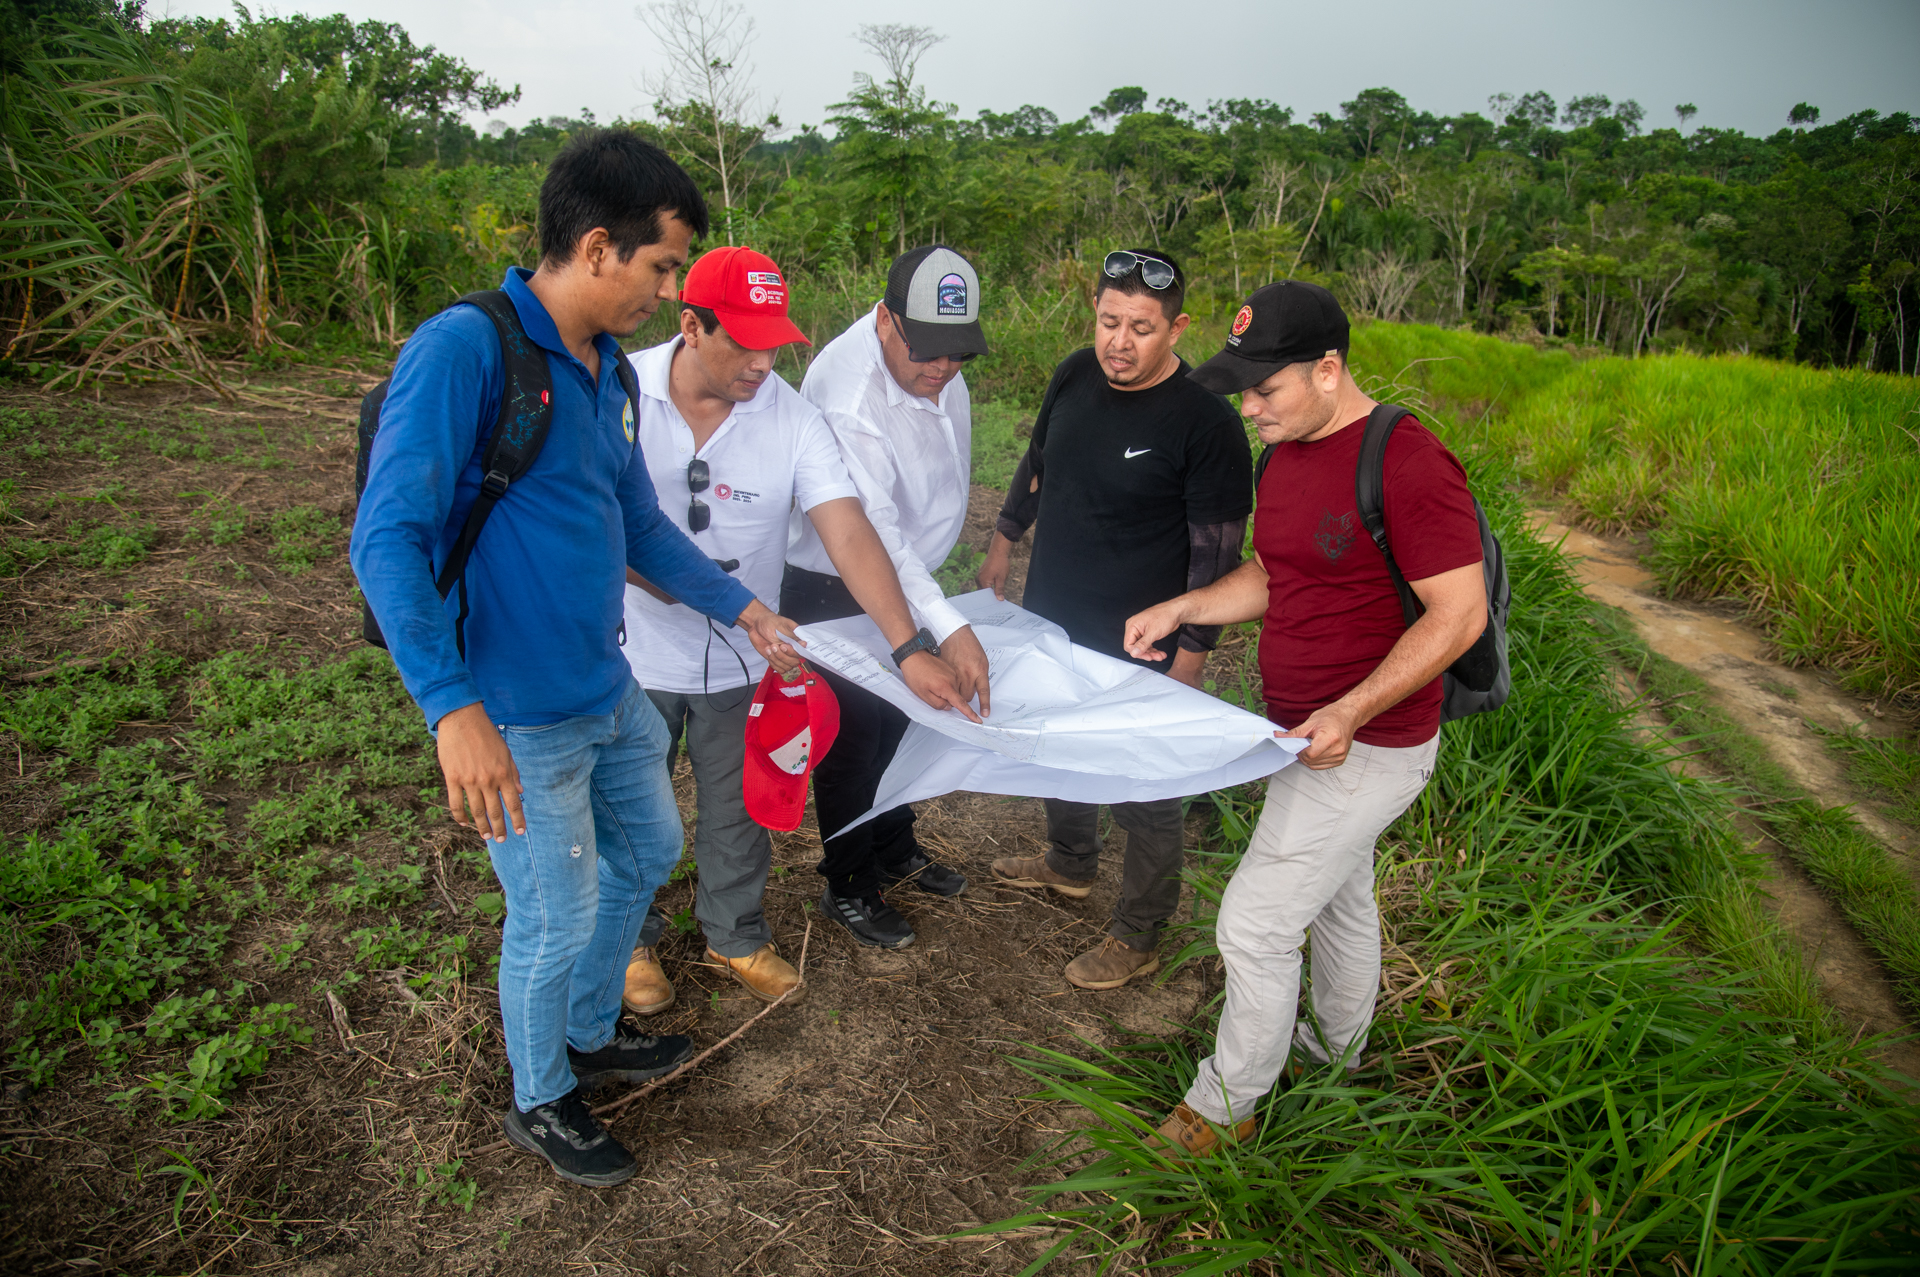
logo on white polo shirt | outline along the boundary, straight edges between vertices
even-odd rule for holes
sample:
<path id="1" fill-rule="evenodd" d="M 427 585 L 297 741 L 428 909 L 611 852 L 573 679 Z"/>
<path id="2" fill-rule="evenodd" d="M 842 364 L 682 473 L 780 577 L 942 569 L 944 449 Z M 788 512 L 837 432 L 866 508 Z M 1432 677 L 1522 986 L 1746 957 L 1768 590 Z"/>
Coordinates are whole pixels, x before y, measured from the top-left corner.
<path id="1" fill-rule="evenodd" d="M 714 485 L 712 492 L 715 499 L 721 501 L 735 501 L 745 504 L 750 504 L 762 494 L 734 488 L 724 483 Z"/>

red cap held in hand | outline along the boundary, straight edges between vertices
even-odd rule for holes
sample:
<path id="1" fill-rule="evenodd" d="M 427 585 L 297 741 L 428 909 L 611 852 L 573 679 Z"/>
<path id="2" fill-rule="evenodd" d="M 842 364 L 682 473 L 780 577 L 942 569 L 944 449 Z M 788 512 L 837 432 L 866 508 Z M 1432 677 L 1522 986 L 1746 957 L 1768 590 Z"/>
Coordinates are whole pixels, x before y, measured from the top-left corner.
<path id="1" fill-rule="evenodd" d="M 830 749 L 839 728 L 839 707 L 834 693 L 817 672 L 804 665 L 791 681 L 769 667 L 756 690 L 745 730 L 745 765 L 743 769 L 743 793 L 748 814 L 759 824 L 773 830 L 792 831 L 802 823 L 809 774 Z"/>
<path id="2" fill-rule="evenodd" d="M 750 350 L 766 350 L 794 342 L 812 344 L 788 317 L 788 289 L 773 260 L 749 248 L 729 246 L 708 251 L 689 269 L 679 300 L 714 311 L 723 329 L 739 345 Z"/>

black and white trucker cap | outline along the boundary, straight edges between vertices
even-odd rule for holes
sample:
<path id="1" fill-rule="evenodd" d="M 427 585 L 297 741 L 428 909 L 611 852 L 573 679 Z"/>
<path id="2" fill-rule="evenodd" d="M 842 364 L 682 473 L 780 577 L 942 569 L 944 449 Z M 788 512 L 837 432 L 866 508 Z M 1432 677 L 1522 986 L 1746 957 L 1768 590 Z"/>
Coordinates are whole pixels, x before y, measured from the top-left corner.
<path id="1" fill-rule="evenodd" d="M 917 248 L 894 259 L 890 269 L 883 301 L 900 328 L 913 355 L 922 360 L 962 354 L 984 355 L 990 351 L 979 323 L 980 287 L 975 269 L 958 252 L 944 245 Z"/>

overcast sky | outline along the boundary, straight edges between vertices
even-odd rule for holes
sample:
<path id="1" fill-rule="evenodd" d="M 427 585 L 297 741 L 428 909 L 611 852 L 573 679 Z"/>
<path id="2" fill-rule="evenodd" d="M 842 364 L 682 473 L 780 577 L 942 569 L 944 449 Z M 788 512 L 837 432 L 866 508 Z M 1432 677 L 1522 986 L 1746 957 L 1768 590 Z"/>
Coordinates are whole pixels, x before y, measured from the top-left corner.
<path id="1" fill-rule="evenodd" d="M 1920 0 L 1630 0 L 1574 5 L 1561 0 L 1360 0 L 1342 5 L 1243 0 L 1194 5 L 1108 0 L 1099 5 L 1051 0 L 974 0 L 958 6 L 892 6 L 869 0 L 820 0 L 805 4 L 744 0 L 759 33 L 751 55 L 758 87 L 788 125 L 820 123 L 859 71 L 877 67 L 852 34 L 862 22 L 904 22 L 928 26 L 948 37 L 921 62 L 920 79 L 937 98 L 957 103 L 963 115 L 1036 103 L 1074 120 L 1115 86 L 1135 84 L 1194 105 L 1228 97 L 1269 98 L 1307 119 L 1367 87 L 1386 85 L 1437 115 L 1486 110 L 1489 94 L 1544 89 L 1559 102 L 1592 91 L 1642 103 L 1650 126 L 1673 124 L 1676 103 L 1697 104 L 1695 124 L 1767 134 L 1784 125 L 1794 103 L 1809 101 L 1830 121 L 1864 108 L 1920 114 Z M 602 120 L 645 113 L 644 75 L 660 63 L 632 4 L 612 0 L 321 0 L 306 5 L 280 0 L 257 12 L 342 12 L 401 23 L 414 36 L 523 91 L 520 102 L 497 113 L 511 124 L 590 109 Z M 224 0 L 149 0 L 149 15 L 228 15 Z"/>

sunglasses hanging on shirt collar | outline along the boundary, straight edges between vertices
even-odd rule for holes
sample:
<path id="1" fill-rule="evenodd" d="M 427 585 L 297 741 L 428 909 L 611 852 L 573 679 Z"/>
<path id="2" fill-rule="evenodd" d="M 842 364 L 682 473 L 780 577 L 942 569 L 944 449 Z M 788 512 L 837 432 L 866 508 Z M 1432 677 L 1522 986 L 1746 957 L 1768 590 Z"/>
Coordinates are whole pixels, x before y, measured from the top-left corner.
<path id="1" fill-rule="evenodd" d="M 686 475 L 690 493 L 696 494 L 707 489 L 710 483 L 710 470 L 706 459 L 695 458 L 688 463 Z M 695 533 L 704 532 L 711 524 L 711 508 L 693 494 L 690 498 L 687 520 L 689 530 Z"/>
<path id="2" fill-rule="evenodd" d="M 1103 264 L 1103 273 L 1110 279 L 1124 279 L 1138 269 L 1143 282 L 1152 289 L 1163 290 L 1174 282 L 1175 272 L 1171 264 L 1155 257 L 1124 250 L 1118 250 L 1107 254 Z"/>

